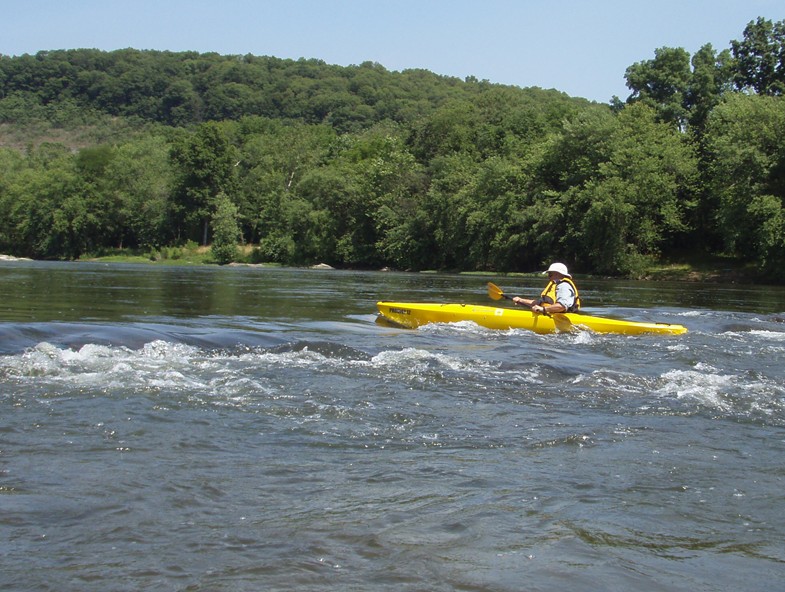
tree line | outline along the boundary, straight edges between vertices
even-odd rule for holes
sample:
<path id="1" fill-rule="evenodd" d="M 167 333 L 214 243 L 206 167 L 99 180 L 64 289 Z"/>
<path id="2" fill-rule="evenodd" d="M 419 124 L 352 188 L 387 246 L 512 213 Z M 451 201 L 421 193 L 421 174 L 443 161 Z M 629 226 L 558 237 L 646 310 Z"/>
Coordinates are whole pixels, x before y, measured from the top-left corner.
<path id="1" fill-rule="evenodd" d="M 602 105 L 551 91 L 444 77 L 422 70 L 391 72 L 375 63 L 340 68 L 317 61 L 183 52 L 64 50 L 0 59 L 0 164 L 0 252 L 36 258 L 75 258 L 114 247 L 157 251 L 189 241 L 212 245 L 217 262 L 237 260 L 236 243 L 253 245 L 251 260 L 296 265 L 322 262 L 341 267 L 413 269 L 527 271 L 557 257 L 585 272 L 636 277 L 655 262 L 718 254 L 754 265 L 771 283 L 785 281 L 785 61 L 785 23 L 760 18 L 746 25 L 742 38 L 719 52 L 707 44 L 692 56 L 682 48 L 657 48 L 652 59 L 631 65 L 625 73 L 631 96 Z"/>

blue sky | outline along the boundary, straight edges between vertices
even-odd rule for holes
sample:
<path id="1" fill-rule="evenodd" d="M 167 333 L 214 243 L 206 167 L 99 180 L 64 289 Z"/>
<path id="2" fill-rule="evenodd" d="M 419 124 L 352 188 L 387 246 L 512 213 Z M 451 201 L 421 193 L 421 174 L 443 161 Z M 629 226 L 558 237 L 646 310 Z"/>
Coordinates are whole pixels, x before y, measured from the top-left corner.
<path id="1" fill-rule="evenodd" d="M 717 50 L 729 48 L 731 39 L 742 39 L 745 25 L 759 16 L 775 21 L 785 20 L 785 1 L 776 0 L 388 0 L 130 0 L 122 2 L 107 0 L 0 0 L 0 54 L 17 55 L 51 49 L 92 48 L 107 50 L 126 48 L 264 55 L 285 58 L 317 58 L 331 64 L 348 65 L 371 61 L 395 71 L 420 67 L 439 74 L 464 78 L 470 75 L 496 83 L 557 89 L 573 96 L 606 102 L 614 95 L 627 99 L 624 71 L 632 63 L 653 58 L 656 47 L 682 47 L 692 54 L 708 42 Z"/>

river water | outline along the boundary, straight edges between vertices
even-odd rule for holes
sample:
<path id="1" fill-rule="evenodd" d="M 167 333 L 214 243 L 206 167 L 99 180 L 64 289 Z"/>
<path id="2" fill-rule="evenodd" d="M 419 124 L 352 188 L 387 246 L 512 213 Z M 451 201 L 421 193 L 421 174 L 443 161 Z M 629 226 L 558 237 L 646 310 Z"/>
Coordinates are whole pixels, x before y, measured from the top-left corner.
<path id="1" fill-rule="evenodd" d="M 776 590 L 785 578 L 785 293 L 782 288 L 578 279 L 587 312 L 635 320 L 681 323 L 691 330 L 685 336 L 539 335 L 523 331 L 494 332 L 470 324 L 434 325 L 411 331 L 376 324 L 376 300 L 490 303 L 484 288 L 490 279 L 512 294 L 537 295 L 541 279 L 257 268 L 172 267 L 83 263 L 3 262 L 0 276 L 0 589 L 69 591 L 160 590 L 553 591 Z"/>

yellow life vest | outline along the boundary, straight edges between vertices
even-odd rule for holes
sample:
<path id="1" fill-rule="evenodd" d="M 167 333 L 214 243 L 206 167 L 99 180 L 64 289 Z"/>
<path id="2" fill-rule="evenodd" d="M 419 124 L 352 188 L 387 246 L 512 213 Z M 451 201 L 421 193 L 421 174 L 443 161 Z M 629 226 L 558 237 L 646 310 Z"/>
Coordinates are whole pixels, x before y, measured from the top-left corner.
<path id="1" fill-rule="evenodd" d="M 579 311 L 581 304 L 577 287 L 571 278 L 565 277 L 558 281 L 550 280 L 543 291 L 540 296 L 540 303 L 552 304 L 556 304 L 556 295 L 558 284 L 562 282 L 567 282 L 572 288 L 575 295 L 575 299 L 573 305 L 565 312 L 575 312 Z"/>

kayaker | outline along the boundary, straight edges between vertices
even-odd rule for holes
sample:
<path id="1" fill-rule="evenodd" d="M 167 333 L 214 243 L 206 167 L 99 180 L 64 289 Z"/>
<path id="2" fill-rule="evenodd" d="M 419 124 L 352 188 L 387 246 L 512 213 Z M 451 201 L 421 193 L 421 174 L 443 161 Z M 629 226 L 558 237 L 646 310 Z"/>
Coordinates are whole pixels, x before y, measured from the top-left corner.
<path id="1" fill-rule="evenodd" d="M 517 305 L 529 306 L 533 312 L 540 314 L 548 314 L 570 312 L 577 312 L 580 308 L 580 299 L 577 288 L 565 264 L 554 261 L 543 274 L 547 274 L 549 279 L 548 283 L 538 299 L 527 299 L 515 296 L 511 300 Z"/>

